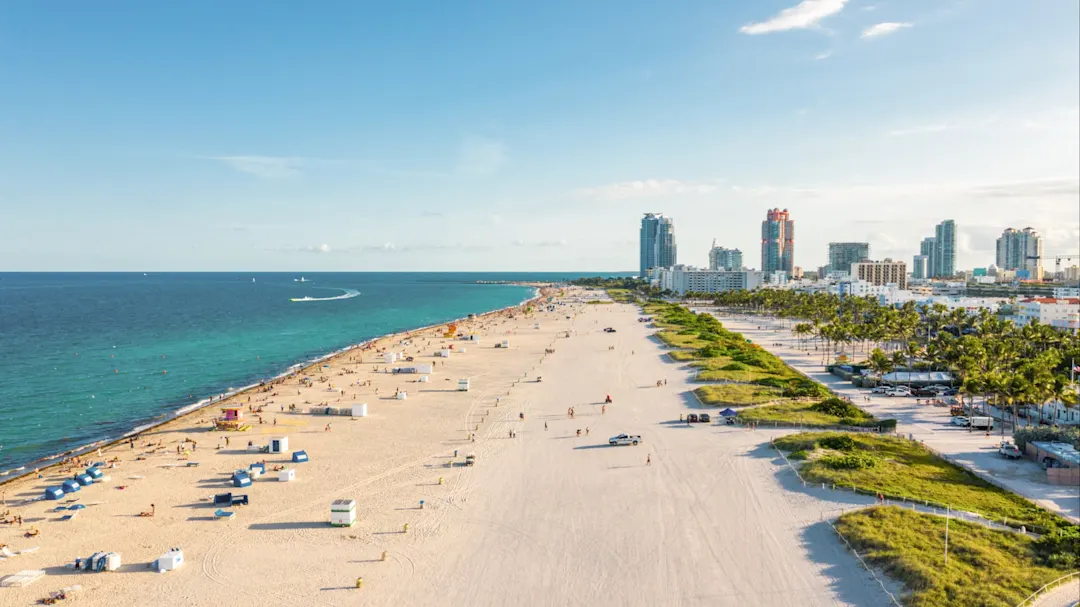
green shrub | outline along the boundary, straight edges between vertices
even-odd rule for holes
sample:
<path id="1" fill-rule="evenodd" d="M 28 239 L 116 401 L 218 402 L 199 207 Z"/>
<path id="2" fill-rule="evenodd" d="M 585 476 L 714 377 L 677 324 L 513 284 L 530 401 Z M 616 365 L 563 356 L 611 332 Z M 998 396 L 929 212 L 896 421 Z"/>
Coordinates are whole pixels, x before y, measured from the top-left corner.
<path id="1" fill-rule="evenodd" d="M 819 461 L 827 467 L 837 470 L 858 470 L 872 468 L 878 465 L 878 460 L 874 457 L 865 453 L 851 453 L 843 455 L 823 456 Z"/>
<path id="2" fill-rule="evenodd" d="M 1059 527 L 1050 532 L 1043 535 L 1033 544 L 1038 555 L 1051 567 L 1063 569 L 1073 569 L 1080 560 L 1080 527 L 1073 525 L 1065 527 Z"/>
<path id="3" fill-rule="evenodd" d="M 802 460 L 806 460 L 809 456 L 809 451 L 800 449 L 789 454 L 789 459 Z"/>
<path id="4" fill-rule="evenodd" d="M 766 386 L 785 390 L 789 387 L 787 381 L 774 377 L 765 377 L 752 382 L 758 385 Z M 789 396 L 786 393 L 785 396 Z"/>
<path id="5" fill-rule="evenodd" d="M 738 362 L 732 362 L 720 368 L 720 370 L 726 371 L 745 371 L 750 370 L 748 366 L 742 363 Z"/>
<path id="6" fill-rule="evenodd" d="M 726 353 L 726 349 L 713 345 L 708 345 L 696 351 L 696 356 L 703 358 L 713 358 L 722 356 Z"/>
<path id="7" fill-rule="evenodd" d="M 830 393 L 826 387 L 818 383 L 808 379 L 802 378 L 797 378 L 789 381 L 788 385 L 784 388 L 786 397 L 827 397 Z"/>
<path id="8" fill-rule="evenodd" d="M 812 406 L 812 410 L 842 418 L 864 419 L 868 416 L 859 408 L 839 398 L 834 397 L 830 397 Z"/>
<path id="9" fill-rule="evenodd" d="M 1026 444 L 1029 442 L 1043 441 L 1064 442 L 1072 444 L 1075 448 L 1080 449 L 1080 428 L 1075 427 L 1069 428 L 1054 426 L 1038 426 L 1036 427 L 1025 427 L 1018 430 L 1013 434 L 1014 440 L 1017 445 L 1022 451 L 1026 449 Z"/>
<path id="10" fill-rule="evenodd" d="M 841 451 L 851 451 L 855 449 L 857 445 L 856 441 L 849 436 L 841 434 L 835 435 L 828 435 L 819 440 L 818 443 L 821 447 Z"/>

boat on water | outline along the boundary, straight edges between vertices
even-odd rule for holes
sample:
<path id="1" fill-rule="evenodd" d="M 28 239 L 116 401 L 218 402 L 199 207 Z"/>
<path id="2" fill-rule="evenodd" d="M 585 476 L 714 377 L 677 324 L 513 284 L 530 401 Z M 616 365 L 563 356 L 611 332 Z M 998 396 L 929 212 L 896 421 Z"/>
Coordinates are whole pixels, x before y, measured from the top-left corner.
<path id="1" fill-rule="evenodd" d="M 294 282 L 310 282 L 305 277 L 301 276 L 298 280 L 294 278 Z"/>
<path id="2" fill-rule="evenodd" d="M 307 297 L 295 298 L 291 298 L 290 301 L 295 302 L 309 301 L 313 301 L 317 299 L 309 296 L 305 296 Z"/>

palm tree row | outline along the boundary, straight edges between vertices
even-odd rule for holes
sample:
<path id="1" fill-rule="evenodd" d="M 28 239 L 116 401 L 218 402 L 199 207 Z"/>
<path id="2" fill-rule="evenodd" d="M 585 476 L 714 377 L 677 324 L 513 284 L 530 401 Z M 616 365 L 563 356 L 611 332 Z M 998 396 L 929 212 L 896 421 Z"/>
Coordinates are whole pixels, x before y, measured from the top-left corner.
<path id="1" fill-rule="evenodd" d="M 970 409 L 977 394 L 1013 411 L 1014 419 L 1021 404 L 1041 405 L 1056 401 L 1072 406 L 1077 400 L 1072 371 L 1080 356 L 1080 337 L 1036 322 L 1018 326 L 985 310 L 972 314 L 963 309 L 950 310 L 940 304 L 920 306 L 911 301 L 899 306 L 880 305 L 876 299 L 773 290 L 727 292 L 718 295 L 687 294 L 687 298 L 712 299 L 717 306 L 740 312 L 766 315 L 795 323 L 792 329 L 803 348 L 813 341 L 827 364 L 830 351 L 857 360 L 860 352 L 872 371 L 884 374 L 898 367 L 951 372 Z"/>

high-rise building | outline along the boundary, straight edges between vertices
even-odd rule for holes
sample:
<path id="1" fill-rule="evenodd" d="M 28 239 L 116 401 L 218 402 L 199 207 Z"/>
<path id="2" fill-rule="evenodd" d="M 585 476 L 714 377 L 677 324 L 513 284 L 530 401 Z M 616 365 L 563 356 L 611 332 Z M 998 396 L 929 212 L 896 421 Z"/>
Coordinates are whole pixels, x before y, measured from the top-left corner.
<path id="1" fill-rule="evenodd" d="M 999 268 L 1021 272 L 1026 272 L 1028 279 L 1041 280 L 1043 275 L 1042 261 L 1043 253 L 1043 241 L 1038 232 L 1029 227 L 1022 230 L 1007 228 L 997 242 L 996 264 Z"/>
<path id="2" fill-rule="evenodd" d="M 743 266 L 742 253 L 740 249 L 730 249 L 716 246 L 715 239 L 709 253 L 709 270 L 741 270 Z"/>
<path id="3" fill-rule="evenodd" d="M 790 275 L 794 266 L 794 221 L 790 219 L 787 209 L 782 210 L 775 208 L 767 212 L 767 219 L 762 222 L 762 272 L 786 271 Z"/>
<path id="4" fill-rule="evenodd" d="M 946 220 L 935 227 L 935 245 L 932 277 L 951 277 L 955 275 L 956 271 L 955 263 L 956 259 L 956 229 L 954 220 Z"/>
<path id="5" fill-rule="evenodd" d="M 828 265 L 830 271 L 836 271 L 851 272 L 851 265 L 865 260 L 869 259 L 870 249 L 869 243 L 857 242 L 831 242 L 828 246 Z"/>
<path id="6" fill-rule="evenodd" d="M 671 267 L 677 264 L 676 246 L 672 218 L 662 214 L 648 213 L 642 218 L 640 232 L 640 276 L 645 277 L 649 269 Z"/>
<path id="7" fill-rule="evenodd" d="M 928 278 L 928 256 L 920 254 L 913 257 L 913 264 L 911 274 L 912 279 L 924 279 Z"/>
<path id="8" fill-rule="evenodd" d="M 937 248 L 937 240 L 933 237 L 928 237 L 923 239 L 920 245 L 920 255 L 926 257 L 926 269 L 922 278 L 930 279 L 936 276 L 935 272 L 937 256 L 936 252 Z"/>
<path id="9" fill-rule="evenodd" d="M 863 261 L 851 265 L 851 278 L 866 281 L 877 286 L 881 286 L 889 284 L 896 284 L 900 290 L 906 290 L 907 282 L 906 264 L 901 261 L 895 262 L 887 257 L 884 261 Z"/>

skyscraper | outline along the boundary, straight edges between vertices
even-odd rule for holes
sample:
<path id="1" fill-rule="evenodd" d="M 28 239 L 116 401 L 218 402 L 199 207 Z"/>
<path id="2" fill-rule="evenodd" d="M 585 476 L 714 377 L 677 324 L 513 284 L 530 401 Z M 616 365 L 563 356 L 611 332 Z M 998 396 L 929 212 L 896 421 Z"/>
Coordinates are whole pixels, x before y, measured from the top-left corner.
<path id="1" fill-rule="evenodd" d="M 662 214 L 646 213 L 642 219 L 640 231 L 640 276 L 645 277 L 649 269 L 671 267 L 677 264 L 676 247 L 673 226 L 673 219 Z"/>
<path id="2" fill-rule="evenodd" d="M 869 259 L 870 247 L 869 243 L 855 242 L 831 242 L 828 246 L 829 272 L 841 271 L 851 273 L 851 265 Z"/>
<path id="3" fill-rule="evenodd" d="M 725 270 L 734 271 L 741 270 L 743 266 L 742 253 L 740 249 L 730 249 L 716 246 L 715 239 L 709 253 L 709 266 L 710 270 Z"/>
<path id="4" fill-rule="evenodd" d="M 936 251 L 937 245 L 935 237 L 928 237 L 923 239 L 920 245 L 920 255 L 926 258 L 926 268 L 922 278 L 932 278 L 936 276 L 935 264 L 937 258 Z"/>
<path id="5" fill-rule="evenodd" d="M 1029 226 L 1021 231 L 1011 228 L 1006 229 L 997 241 L 996 265 L 1001 269 L 1018 271 L 1027 273 L 1027 278 L 1041 281 L 1043 271 L 1042 267 L 1043 247 L 1042 237 Z"/>
<path id="6" fill-rule="evenodd" d="M 945 220 L 935 227 L 935 257 L 933 261 L 934 269 L 933 277 L 953 277 L 956 272 L 955 264 L 956 248 L 956 229 L 954 220 Z"/>
<path id="7" fill-rule="evenodd" d="M 913 257 L 913 263 L 911 275 L 913 279 L 924 279 L 928 278 L 928 256 L 920 254 Z"/>
<path id="8" fill-rule="evenodd" d="M 767 212 L 767 219 L 762 222 L 762 272 L 786 271 L 790 276 L 794 266 L 794 221 L 789 219 L 789 214 L 787 209 L 782 210 L 775 208 Z"/>

